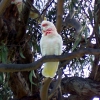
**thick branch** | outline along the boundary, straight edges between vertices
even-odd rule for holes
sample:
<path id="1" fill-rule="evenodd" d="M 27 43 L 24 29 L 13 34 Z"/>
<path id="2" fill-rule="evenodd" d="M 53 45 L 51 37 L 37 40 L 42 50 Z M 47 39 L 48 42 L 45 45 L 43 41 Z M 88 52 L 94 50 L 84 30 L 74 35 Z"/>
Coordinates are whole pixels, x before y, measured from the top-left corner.
<path id="1" fill-rule="evenodd" d="M 3 72 L 11 72 L 24 71 L 28 71 L 37 69 L 42 66 L 43 63 L 47 62 L 51 62 L 54 61 L 52 62 L 61 61 L 66 61 L 64 60 L 68 61 L 67 60 L 69 61 L 75 58 L 79 58 L 85 55 L 86 54 L 95 55 L 99 55 L 100 53 L 100 49 L 84 48 L 86 49 L 81 49 L 75 52 L 71 53 L 66 53 L 63 55 L 58 55 L 60 56 L 53 55 L 45 56 L 38 60 L 32 63 L 26 64 L 0 64 L 0 71 Z"/>
<path id="2" fill-rule="evenodd" d="M 57 18 L 56 27 L 59 34 L 61 31 L 62 21 L 63 9 L 64 0 L 58 0 L 57 7 Z"/>
<path id="3" fill-rule="evenodd" d="M 84 79 L 80 77 L 67 77 L 63 79 L 62 78 L 62 83 L 61 84 L 63 92 L 64 93 L 69 93 L 73 95 L 84 96 L 90 96 L 91 97 L 96 96 L 100 96 L 100 83 L 98 83 L 89 79 Z"/>

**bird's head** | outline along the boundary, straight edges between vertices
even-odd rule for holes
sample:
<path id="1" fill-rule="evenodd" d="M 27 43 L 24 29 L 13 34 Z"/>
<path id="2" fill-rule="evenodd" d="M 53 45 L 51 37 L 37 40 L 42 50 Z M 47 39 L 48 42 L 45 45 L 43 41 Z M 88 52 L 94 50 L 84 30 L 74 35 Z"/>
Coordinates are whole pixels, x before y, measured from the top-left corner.
<path id="1" fill-rule="evenodd" d="M 57 32 L 55 25 L 51 22 L 49 21 L 44 20 L 41 24 L 41 29 L 43 34 L 45 35 L 52 34 L 56 34 Z"/>

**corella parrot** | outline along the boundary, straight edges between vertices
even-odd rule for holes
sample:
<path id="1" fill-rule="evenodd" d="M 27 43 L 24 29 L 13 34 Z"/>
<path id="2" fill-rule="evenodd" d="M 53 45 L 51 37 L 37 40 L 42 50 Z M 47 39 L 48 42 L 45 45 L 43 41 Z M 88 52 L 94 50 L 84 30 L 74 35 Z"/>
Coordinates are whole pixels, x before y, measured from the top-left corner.
<path id="1" fill-rule="evenodd" d="M 40 47 L 42 55 L 42 56 L 49 55 L 61 55 L 62 51 L 62 45 L 63 43 L 62 38 L 57 32 L 57 30 L 54 24 L 51 22 L 44 20 L 41 24 L 41 29 L 43 34 L 41 39 L 40 42 Z M 58 68 L 59 62 L 46 62 L 45 64 L 44 62 L 44 67 L 42 71 L 42 74 L 43 76 L 53 78 L 55 75 Z"/>

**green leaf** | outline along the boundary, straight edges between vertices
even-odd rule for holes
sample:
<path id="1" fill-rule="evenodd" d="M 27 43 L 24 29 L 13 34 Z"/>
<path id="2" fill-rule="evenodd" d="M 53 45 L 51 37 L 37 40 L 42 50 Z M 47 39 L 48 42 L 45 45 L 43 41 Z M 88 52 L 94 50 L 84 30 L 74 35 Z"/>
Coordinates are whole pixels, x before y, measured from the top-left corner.
<path id="1" fill-rule="evenodd" d="M 0 83 L 3 83 L 3 74 L 4 73 L 0 72 Z"/>
<path id="2" fill-rule="evenodd" d="M 74 51 L 77 46 L 81 40 L 81 38 L 80 38 L 76 39 L 76 40 L 73 45 L 72 51 Z"/>
<path id="3" fill-rule="evenodd" d="M 34 77 L 37 78 L 35 74 L 34 69 L 32 72 Z"/>
<path id="4" fill-rule="evenodd" d="M 3 44 L 1 51 L 1 60 L 3 63 L 7 63 L 8 50 L 8 48 L 4 45 Z"/>
<path id="5" fill-rule="evenodd" d="M 2 58 L 2 54 L 0 49 L 0 61 L 3 61 L 1 60 Z"/>
<path id="6" fill-rule="evenodd" d="M 32 84 L 37 86 L 32 80 L 33 75 L 33 71 L 31 71 L 29 75 L 29 79 L 31 83 Z"/>
<path id="7" fill-rule="evenodd" d="M 21 57 L 25 59 L 25 55 L 24 57 L 21 47 L 20 49 L 20 53 L 19 51 Z"/>
<path id="8" fill-rule="evenodd" d="M 90 21 L 94 20 L 93 19 L 93 15 L 92 12 L 90 8 L 88 8 L 89 18 L 90 16 Z"/>
<path id="9" fill-rule="evenodd" d="M 90 58 L 91 66 L 93 66 L 93 60 L 94 56 L 92 55 L 90 55 Z"/>

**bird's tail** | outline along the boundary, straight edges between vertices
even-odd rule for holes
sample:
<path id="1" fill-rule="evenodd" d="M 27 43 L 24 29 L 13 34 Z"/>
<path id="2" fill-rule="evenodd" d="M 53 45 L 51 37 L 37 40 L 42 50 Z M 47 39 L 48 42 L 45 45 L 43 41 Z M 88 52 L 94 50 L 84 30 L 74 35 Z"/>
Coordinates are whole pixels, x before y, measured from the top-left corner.
<path id="1" fill-rule="evenodd" d="M 55 75 L 58 68 L 59 62 L 48 62 L 44 64 L 44 69 L 43 67 L 42 74 L 43 76 L 53 78 Z"/>

